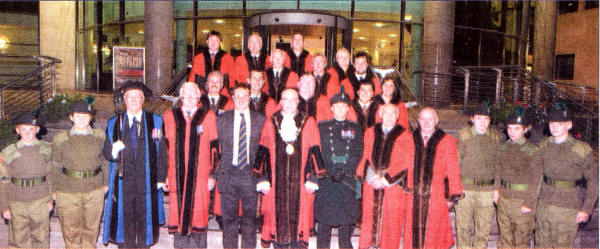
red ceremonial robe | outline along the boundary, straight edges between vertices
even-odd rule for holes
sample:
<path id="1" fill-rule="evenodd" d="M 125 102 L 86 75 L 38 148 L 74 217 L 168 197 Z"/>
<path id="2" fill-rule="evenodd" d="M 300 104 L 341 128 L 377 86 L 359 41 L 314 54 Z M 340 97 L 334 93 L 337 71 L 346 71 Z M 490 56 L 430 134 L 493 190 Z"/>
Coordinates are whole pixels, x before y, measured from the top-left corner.
<path id="1" fill-rule="evenodd" d="M 326 96 L 328 100 L 336 94 L 340 92 L 340 88 L 339 81 L 336 74 L 332 74 L 328 72 L 324 72 L 324 73 L 318 81 L 317 82 L 317 77 L 315 76 L 316 83 L 316 87 L 315 92 L 317 94 Z M 348 93 L 348 90 L 345 90 L 346 93 Z"/>
<path id="2" fill-rule="evenodd" d="M 360 82 L 356 77 L 355 73 L 354 72 L 350 72 L 347 77 L 347 78 L 341 81 L 339 85 L 343 85 L 346 88 L 351 87 L 352 91 L 352 92 L 355 96 L 357 92 L 358 91 L 360 86 Z M 374 94 L 376 95 L 381 94 L 381 84 L 376 76 L 369 70 L 368 69 L 365 77 L 367 77 L 362 81 L 367 81 L 369 78 L 374 84 Z M 346 92 L 351 92 L 348 90 L 346 90 Z"/>
<path id="3" fill-rule="evenodd" d="M 377 190 L 373 189 L 367 182 L 363 183 L 361 232 L 359 242 L 359 248 L 379 247 L 385 249 L 398 249 L 405 220 L 406 204 L 411 200 L 410 195 L 406 192 L 412 185 L 411 179 L 412 171 L 414 148 L 410 132 L 398 124 L 385 136 L 380 122 L 365 132 L 363 158 L 357 168 L 357 176 L 365 178 L 368 167 L 384 177 L 392 186 Z"/>
<path id="4" fill-rule="evenodd" d="M 457 200 L 462 197 L 462 187 L 458 162 L 458 155 L 456 139 L 438 129 L 429 137 L 426 147 L 419 128 L 413 134 L 415 149 L 414 171 L 412 176 L 414 189 L 413 201 L 407 204 L 407 219 L 405 230 L 404 248 L 450 248 L 454 242 L 447 202 Z"/>
<path id="5" fill-rule="evenodd" d="M 298 75 L 290 69 L 286 67 L 283 67 L 280 73 L 280 83 L 276 88 L 274 85 L 274 79 L 275 77 L 273 68 L 266 69 L 267 80 L 263 87 L 263 91 L 269 94 L 270 97 L 274 99 L 278 104 L 281 92 L 287 88 L 296 88 L 298 83 L 299 79 Z"/>
<path id="6" fill-rule="evenodd" d="M 255 103 L 253 102 L 251 97 L 250 105 L 250 109 L 261 113 L 267 117 L 269 117 L 275 112 L 278 110 L 278 107 L 274 100 L 267 95 L 266 93 L 262 92 L 261 91 L 260 99 Z"/>
<path id="7" fill-rule="evenodd" d="M 263 72 L 266 68 L 271 67 L 270 56 L 265 53 L 267 52 L 262 52 L 258 58 L 258 65 L 254 65 L 252 56 L 250 51 L 246 51 L 243 55 L 236 57 L 234 67 L 234 73 L 233 71 L 235 81 L 239 83 L 247 82 L 247 80 L 249 77 L 249 72 L 254 69 L 262 70 Z M 250 61 L 252 63 L 247 63 Z"/>
<path id="8" fill-rule="evenodd" d="M 208 219 L 210 192 L 207 188 L 207 183 L 210 171 L 216 168 L 218 156 L 218 142 L 216 120 L 215 114 L 206 108 L 200 106 L 192 115 L 192 119 L 188 120 L 180 108 L 175 108 L 166 112 L 163 116 L 165 124 L 165 136 L 168 141 L 168 165 L 169 203 L 169 216 L 168 225 L 169 231 L 187 235 L 191 232 L 206 232 Z"/>
<path id="9" fill-rule="evenodd" d="M 193 64 L 191 71 L 187 80 L 191 82 L 201 83 L 196 81 L 196 75 L 203 77 L 207 77 L 208 73 L 214 71 L 218 71 L 225 75 L 226 74 L 228 78 L 228 85 L 224 85 L 221 94 L 229 95 L 228 89 L 232 89 L 234 85 L 235 75 L 233 75 L 234 71 L 234 61 L 233 57 L 222 50 L 218 51 L 214 59 L 214 64 L 205 62 L 211 62 L 211 56 L 208 50 L 206 49 L 194 57 Z M 205 90 L 204 86 L 201 86 L 201 90 Z"/>
<path id="10" fill-rule="evenodd" d="M 407 109 L 404 103 L 398 99 L 399 100 L 395 100 L 389 101 L 393 103 L 391 104 L 396 104 L 397 106 L 398 111 L 399 115 L 398 118 L 397 123 L 408 129 L 410 128 L 408 118 L 408 114 Z M 382 121 L 381 116 L 379 113 L 381 110 L 381 106 L 384 106 L 384 101 L 379 95 L 374 97 L 376 101 L 375 102 L 379 104 L 379 106 L 377 112 L 375 116 L 376 118 L 376 122 L 380 122 Z"/>
<path id="11" fill-rule="evenodd" d="M 301 76 L 305 73 L 309 73 L 313 71 L 312 62 L 312 55 L 306 50 L 302 51 L 299 56 L 296 56 L 292 49 L 286 50 L 286 56 L 285 60 L 284 65 Z"/>
<path id="12" fill-rule="evenodd" d="M 325 175 L 325 169 L 320 154 L 320 139 L 317 126 L 313 118 L 300 111 L 295 118 L 297 127 L 301 127 L 301 131 L 293 144 L 294 150 L 291 156 L 286 153 L 287 144 L 281 138 L 278 131 L 283 118 L 280 112 L 276 112 L 266 121 L 262 131 L 260 144 L 263 148 L 257 155 L 254 171 L 261 178 L 270 182 L 271 188 L 269 194 L 262 196 L 262 202 L 261 211 L 264 216 L 261 238 L 263 247 L 268 247 L 271 242 L 282 244 L 288 244 L 295 241 L 301 242 L 308 246 L 309 237 L 312 226 L 312 214 L 314 195 L 307 192 L 304 185 L 306 181 L 317 183 L 317 178 Z"/>

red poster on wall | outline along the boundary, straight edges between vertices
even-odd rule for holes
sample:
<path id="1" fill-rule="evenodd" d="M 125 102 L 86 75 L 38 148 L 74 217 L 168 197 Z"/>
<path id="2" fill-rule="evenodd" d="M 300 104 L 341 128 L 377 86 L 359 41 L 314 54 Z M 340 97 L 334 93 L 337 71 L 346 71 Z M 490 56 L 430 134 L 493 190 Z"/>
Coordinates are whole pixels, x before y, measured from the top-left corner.
<path id="1" fill-rule="evenodd" d="M 113 49 L 113 89 L 117 89 L 123 84 L 129 81 L 135 81 L 145 83 L 145 51 L 143 47 L 119 47 L 115 46 Z"/>

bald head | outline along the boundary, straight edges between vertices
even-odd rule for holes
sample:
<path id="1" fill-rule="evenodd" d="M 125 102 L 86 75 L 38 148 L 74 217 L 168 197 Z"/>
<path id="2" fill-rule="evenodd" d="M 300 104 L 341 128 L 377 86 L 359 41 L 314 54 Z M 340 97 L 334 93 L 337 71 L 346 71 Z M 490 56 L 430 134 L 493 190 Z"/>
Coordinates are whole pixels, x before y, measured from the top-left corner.
<path id="1" fill-rule="evenodd" d="M 299 99 L 298 92 L 294 89 L 286 89 L 281 93 L 281 97 L 280 102 L 282 108 L 282 112 L 286 114 L 294 114 L 297 112 L 297 108 L 299 103 Z"/>
<path id="2" fill-rule="evenodd" d="M 380 114 L 382 119 L 382 123 L 384 127 L 389 128 L 393 127 L 398 119 L 399 113 L 397 106 L 393 104 L 385 104 L 381 107 Z"/>
<path id="3" fill-rule="evenodd" d="M 426 135 L 429 136 L 433 134 L 434 133 L 439 120 L 438 119 L 437 113 L 434 108 L 428 107 L 422 108 L 418 115 L 418 120 L 422 135 Z"/>

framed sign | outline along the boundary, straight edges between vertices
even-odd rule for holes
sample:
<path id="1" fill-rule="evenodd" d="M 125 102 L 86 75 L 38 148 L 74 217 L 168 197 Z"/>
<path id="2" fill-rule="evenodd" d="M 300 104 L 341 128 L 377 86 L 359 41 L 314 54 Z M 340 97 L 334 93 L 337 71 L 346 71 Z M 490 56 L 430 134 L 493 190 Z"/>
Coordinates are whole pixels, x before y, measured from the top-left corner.
<path id="1" fill-rule="evenodd" d="M 113 89 L 118 89 L 120 86 L 129 81 L 134 81 L 141 82 L 145 84 L 145 51 L 143 47 L 119 47 L 115 46 L 113 49 Z"/>

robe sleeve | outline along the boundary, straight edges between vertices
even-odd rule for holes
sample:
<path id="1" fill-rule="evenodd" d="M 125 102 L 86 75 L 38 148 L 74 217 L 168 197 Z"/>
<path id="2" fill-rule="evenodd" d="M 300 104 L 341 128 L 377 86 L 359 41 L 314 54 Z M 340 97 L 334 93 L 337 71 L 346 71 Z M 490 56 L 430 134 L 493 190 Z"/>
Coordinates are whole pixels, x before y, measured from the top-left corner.
<path id="1" fill-rule="evenodd" d="M 188 77 L 188 81 L 192 82 L 196 82 L 196 75 L 201 75 L 202 77 L 202 73 L 204 70 L 204 56 L 202 52 L 200 52 L 195 56 L 193 61 L 192 68 Z"/>
<path id="2" fill-rule="evenodd" d="M 458 164 L 458 152 L 456 140 L 448 135 L 445 135 L 443 142 L 438 146 L 443 146 L 444 158 L 441 158 L 441 162 L 445 165 L 446 171 L 445 184 L 448 191 L 446 197 L 447 201 L 456 202 L 464 197 Z"/>
<path id="3" fill-rule="evenodd" d="M 388 170 L 384 175 L 384 177 L 389 183 L 393 185 L 397 184 L 401 187 L 407 191 L 411 189 L 413 184 L 412 181 L 412 177 L 410 177 L 414 162 L 414 144 L 412 136 L 408 130 L 405 130 L 396 140 L 394 146 L 393 153 L 392 153 Z"/>
<path id="4" fill-rule="evenodd" d="M 362 181 L 366 176 L 366 171 L 369 166 L 370 168 L 371 162 L 371 158 L 373 146 L 374 138 L 374 129 L 372 128 L 368 128 L 370 129 L 367 129 L 364 136 L 364 140 L 363 145 L 364 143 L 362 157 L 356 169 L 356 178 Z"/>
<path id="5" fill-rule="evenodd" d="M 286 88 L 297 88 L 297 83 L 298 85 L 299 78 L 298 74 L 292 71 L 291 71 L 288 78 L 286 82 Z"/>
<path id="6" fill-rule="evenodd" d="M 102 152 L 105 159 L 112 162 L 117 162 L 121 156 L 119 156 L 123 153 L 119 153 L 119 155 L 116 159 L 112 157 L 112 145 L 111 138 L 109 138 L 109 137 L 108 129 L 114 129 L 114 127 L 107 126 L 109 127 L 105 128 L 107 129 L 105 133 L 106 135 L 106 139 L 105 139 L 103 148 Z M 115 125 L 119 125 L 117 124 L 115 123 Z"/>
<path id="7" fill-rule="evenodd" d="M 320 147 L 320 139 L 319 132 L 314 119 L 310 116 L 307 120 L 302 132 L 302 140 L 309 138 L 309 150 L 306 163 L 304 166 L 305 168 L 305 182 L 309 181 L 317 184 L 319 179 L 327 175 L 326 171 L 326 167 L 324 162 L 321 156 Z"/>
<path id="8" fill-rule="evenodd" d="M 334 95 L 340 92 L 340 84 L 339 79 L 336 73 L 329 72 L 329 70 L 326 71 L 329 73 L 330 77 L 327 83 L 326 91 L 326 95 L 328 99 L 332 98 Z M 348 91 L 352 89 L 345 89 L 345 92 L 349 94 L 350 94 L 354 95 Z M 353 96 L 351 96 L 352 100 Z"/>
<path id="9" fill-rule="evenodd" d="M 209 148 L 210 150 L 210 166 L 209 177 L 214 178 L 218 168 L 220 161 L 220 147 L 218 139 L 218 132 L 216 119 L 216 115 L 212 112 L 208 112 L 205 117 L 203 121 L 203 134 L 207 134 L 206 138 L 210 144 Z"/>

